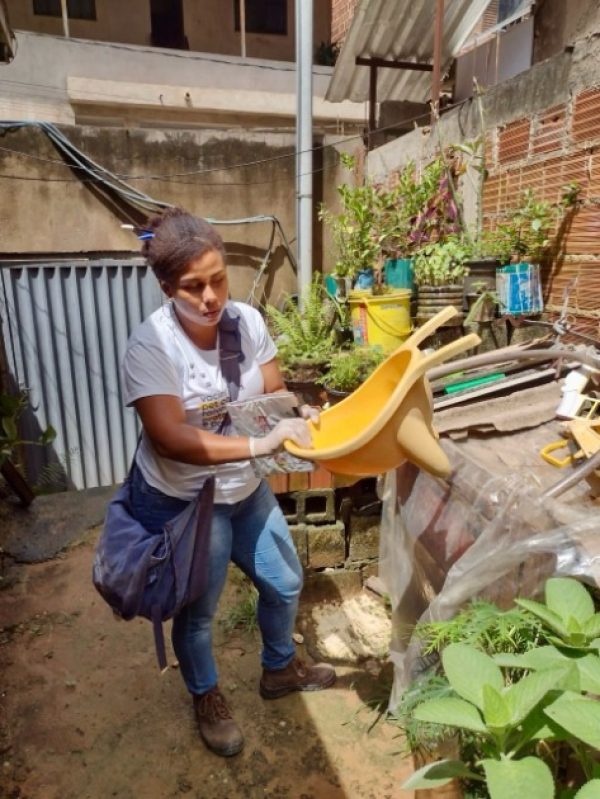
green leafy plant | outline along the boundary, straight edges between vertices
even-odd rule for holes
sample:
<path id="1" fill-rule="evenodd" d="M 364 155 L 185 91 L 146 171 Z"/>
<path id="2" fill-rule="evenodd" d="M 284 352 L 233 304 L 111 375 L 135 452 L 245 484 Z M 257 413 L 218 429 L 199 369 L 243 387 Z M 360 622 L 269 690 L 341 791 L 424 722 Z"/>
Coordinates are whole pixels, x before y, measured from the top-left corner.
<path id="1" fill-rule="evenodd" d="M 338 391 L 350 393 L 360 386 L 374 370 L 386 357 L 384 352 L 378 348 L 360 347 L 354 346 L 350 350 L 339 352 L 333 356 L 326 372 L 317 382 L 328 388 Z"/>
<path id="2" fill-rule="evenodd" d="M 371 182 L 360 185 L 340 184 L 337 189 L 341 204 L 341 211 L 335 215 L 323 205 L 319 210 L 319 218 L 331 227 L 336 254 L 334 273 L 338 276 L 355 276 L 360 270 L 375 267 L 380 254 L 380 244 L 376 226 L 377 189 Z M 355 165 L 354 158 L 345 154 L 341 156 L 343 164 L 349 169 L 353 169 Z"/>
<path id="3" fill-rule="evenodd" d="M 18 426 L 19 418 L 28 406 L 29 402 L 28 394 L 25 390 L 16 395 L 0 393 L 0 418 L 1 422 L 0 437 L 0 466 L 10 459 L 19 446 L 26 445 L 44 446 L 51 443 L 56 438 L 56 432 L 52 426 L 48 426 L 36 440 L 25 440 L 20 437 Z"/>
<path id="4" fill-rule="evenodd" d="M 518 205 L 506 218 L 498 223 L 495 229 L 484 236 L 486 247 L 490 252 L 494 252 L 505 264 L 513 259 L 518 260 L 526 258 L 532 262 L 537 262 L 547 251 L 551 243 L 550 236 L 551 231 L 557 220 L 556 210 L 549 202 L 536 200 L 533 190 L 529 189 L 522 194 Z"/>
<path id="5" fill-rule="evenodd" d="M 523 653 L 547 641 L 541 621 L 527 612 L 518 608 L 501 610 L 493 603 L 483 600 L 474 600 L 450 620 L 416 624 L 413 634 L 421 641 L 423 654 L 440 653 L 446 645 L 453 643 L 463 643 L 474 646 L 491 655 L 499 653 Z"/>
<path id="6" fill-rule="evenodd" d="M 328 363 L 335 348 L 335 324 L 339 316 L 338 306 L 328 297 L 320 275 L 316 274 L 304 299 L 303 309 L 299 308 L 295 300 L 290 296 L 286 297 L 281 310 L 271 305 L 267 306 L 266 313 L 269 324 L 275 335 L 279 356 L 284 372 L 290 375 L 298 365 L 324 364 Z"/>
<path id="7" fill-rule="evenodd" d="M 416 253 L 413 263 L 413 270 L 414 280 L 417 286 L 437 286 L 461 284 L 469 269 L 466 263 L 470 255 L 470 247 L 454 235 L 444 240 L 433 242 L 424 246 Z"/>
<path id="8" fill-rule="evenodd" d="M 449 642 L 442 650 L 443 671 L 453 695 L 430 699 L 414 707 L 413 716 L 418 722 L 441 725 L 446 730 L 466 731 L 477 738 L 478 745 L 470 759 L 442 760 L 419 769 L 402 787 L 413 789 L 438 787 L 456 778 L 482 784 L 492 799 L 508 799 L 524 791 L 531 799 L 555 799 L 554 774 L 546 761 L 552 742 L 565 742 L 572 748 L 588 782 L 577 791 L 569 790 L 560 795 L 585 799 L 599 795 L 600 769 L 594 758 L 594 750 L 600 748 L 600 667 L 598 632 L 600 618 L 586 589 L 576 581 L 568 578 L 551 578 L 545 585 L 545 604 L 526 599 L 517 600 L 520 609 L 513 612 L 521 627 L 524 614 L 531 617 L 535 625 L 526 636 L 527 649 L 524 653 L 504 652 L 490 656 L 470 644 Z M 459 633 L 457 625 L 449 628 L 445 638 L 432 637 L 439 646 Z M 530 647 L 532 629 L 536 630 L 534 640 L 555 640 L 554 644 Z M 525 676 L 515 680 L 514 673 L 520 669 Z M 486 625 L 476 624 L 476 630 L 487 629 Z M 492 618 L 501 618 L 502 614 L 491 612 Z"/>

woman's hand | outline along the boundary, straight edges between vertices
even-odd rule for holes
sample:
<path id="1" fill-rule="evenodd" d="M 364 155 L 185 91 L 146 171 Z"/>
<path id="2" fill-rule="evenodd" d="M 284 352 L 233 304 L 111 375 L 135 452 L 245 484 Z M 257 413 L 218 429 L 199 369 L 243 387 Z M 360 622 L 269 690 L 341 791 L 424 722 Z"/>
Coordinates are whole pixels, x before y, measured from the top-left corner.
<path id="1" fill-rule="evenodd" d="M 298 410 L 300 414 L 301 418 L 305 419 L 312 422 L 314 425 L 318 424 L 320 417 L 320 409 L 314 406 L 307 404 L 302 404 Z"/>
<path id="2" fill-rule="evenodd" d="M 311 438 L 308 426 L 304 419 L 294 418 L 281 420 L 267 435 L 261 438 L 249 438 L 249 444 L 251 457 L 259 457 L 273 454 L 279 450 L 287 439 L 291 440 L 299 446 L 307 448 L 312 446 Z"/>

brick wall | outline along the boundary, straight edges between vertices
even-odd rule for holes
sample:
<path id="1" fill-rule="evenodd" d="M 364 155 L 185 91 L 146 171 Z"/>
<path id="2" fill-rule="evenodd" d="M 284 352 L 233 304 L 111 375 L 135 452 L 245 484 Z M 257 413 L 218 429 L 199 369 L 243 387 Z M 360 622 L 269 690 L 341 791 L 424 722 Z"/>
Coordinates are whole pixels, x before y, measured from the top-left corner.
<path id="1" fill-rule="evenodd" d="M 496 127 L 491 131 L 487 151 L 489 176 L 484 186 L 484 226 L 491 227 L 496 220 L 509 213 L 525 189 L 532 188 L 539 199 L 557 203 L 566 184 L 577 182 L 581 188 L 580 205 L 568 214 L 561 228 L 555 232 L 551 257 L 542 265 L 546 310 L 556 316 L 561 309 L 564 289 L 576 277 L 577 281 L 569 296 L 569 310 L 574 316 L 577 329 L 594 336 L 600 336 L 600 85 L 582 90 L 567 101 Z"/>
<path id="2" fill-rule="evenodd" d="M 352 20 L 358 0 L 332 0 L 332 16 L 331 35 L 332 41 L 341 45 L 344 40 Z"/>

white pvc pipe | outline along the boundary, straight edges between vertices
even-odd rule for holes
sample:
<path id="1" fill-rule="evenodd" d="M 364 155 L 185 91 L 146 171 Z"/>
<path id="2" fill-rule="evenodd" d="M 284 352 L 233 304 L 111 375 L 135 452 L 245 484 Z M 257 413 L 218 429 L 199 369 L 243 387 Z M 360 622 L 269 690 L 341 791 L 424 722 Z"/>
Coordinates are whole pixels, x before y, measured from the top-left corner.
<path id="1" fill-rule="evenodd" d="M 301 308 L 312 279 L 312 246 L 313 184 L 312 177 L 313 163 L 312 142 L 313 94 L 312 72 L 313 52 L 313 0 L 296 0 L 295 6 L 296 42 L 296 80 L 297 102 L 296 135 L 296 220 L 298 263 L 298 292 Z"/>
<path id="2" fill-rule="evenodd" d="M 240 4 L 240 22 L 241 44 L 241 57 L 244 58 L 246 57 L 246 23 L 245 4 L 245 0 L 239 0 Z"/>
<path id="3" fill-rule="evenodd" d="M 67 4 L 67 0 L 61 0 L 61 5 L 63 28 L 64 35 L 66 38 L 70 38 L 69 25 Z"/>

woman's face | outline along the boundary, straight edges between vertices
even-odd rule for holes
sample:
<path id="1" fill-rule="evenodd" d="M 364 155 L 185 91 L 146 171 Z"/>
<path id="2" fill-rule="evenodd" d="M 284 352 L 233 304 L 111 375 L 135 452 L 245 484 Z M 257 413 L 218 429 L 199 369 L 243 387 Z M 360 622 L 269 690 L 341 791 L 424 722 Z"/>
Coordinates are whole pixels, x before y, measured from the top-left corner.
<path id="1" fill-rule="evenodd" d="M 162 287 L 166 294 L 173 299 L 178 314 L 193 324 L 198 324 L 204 326 L 214 326 L 219 322 L 228 298 L 228 282 L 226 268 L 222 255 L 217 250 L 210 250 L 189 263 L 186 269 L 180 276 L 176 286 L 164 283 Z"/>

